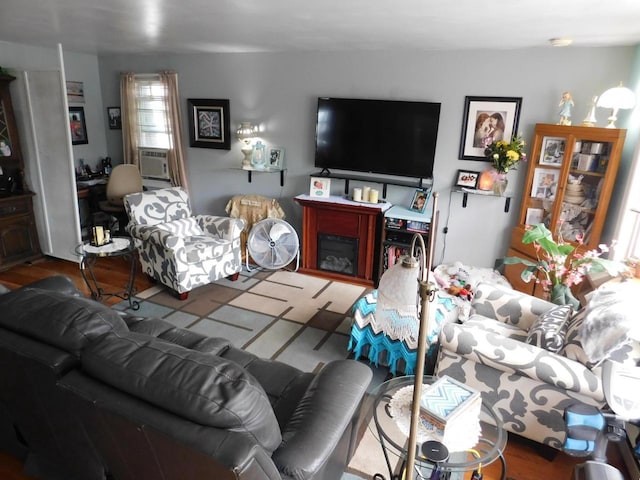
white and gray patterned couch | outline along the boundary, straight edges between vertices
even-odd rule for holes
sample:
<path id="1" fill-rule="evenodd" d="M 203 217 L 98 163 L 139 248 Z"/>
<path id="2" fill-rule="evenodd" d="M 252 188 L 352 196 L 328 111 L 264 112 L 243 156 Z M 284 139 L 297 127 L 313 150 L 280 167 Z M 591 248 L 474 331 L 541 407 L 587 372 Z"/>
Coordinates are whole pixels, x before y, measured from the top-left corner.
<path id="1" fill-rule="evenodd" d="M 505 287 L 483 284 L 477 287 L 472 304 L 472 315 L 464 324 L 452 323 L 444 325 L 440 334 L 440 348 L 436 368 L 436 375 L 448 375 L 480 391 L 484 400 L 495 407 L 502 416 L 506 430 L 561 450 L 565 439 L 564 411 L 569 405 L 579 402 L 598 407 L 604 406 L 605 400 L 601 379 L 601 367 L 590 362 L 581 345 L 579 334 L 588 306 L 574 314 L 568 306 L 559 306 Z M 612 353 L 608 358 L 625 363 L 636 363 L 640 358 L 640 345 L 636 342 L 627 342 Z"/>
<path id="2" fill-rule="evenodd" d="M 240 219 L 208 215 L 193 215 L 187 191 L 180 187 L 172 187 L 127 195 L 124 200 L 129 220 L 127 229 L 136 241 L 143 271 L 178 294 L 184 294 L 195 288 L 235 274 L 240 271 L 242 267 L 240 234 L 245 223 Z"/>

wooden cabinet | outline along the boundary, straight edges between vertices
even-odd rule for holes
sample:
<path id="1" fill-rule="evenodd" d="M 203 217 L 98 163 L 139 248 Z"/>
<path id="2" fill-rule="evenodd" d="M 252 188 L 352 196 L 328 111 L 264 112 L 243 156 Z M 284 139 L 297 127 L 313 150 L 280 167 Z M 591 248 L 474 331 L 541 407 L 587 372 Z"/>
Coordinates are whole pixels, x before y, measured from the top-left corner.
<path id="1" fill-rule="evenodd" d="M 580 239 L 588 250 L 598 247 L 621 157 L 626 131 L 619 129 L 538 124 L 530 150 L 529 163 L 518 224 L 513 230 L 508 256 L 516 256 L 533 260 L 536 256 L 533 246 L 521 244 L 526 225 L 544 223 L 553 233 L 555 238 L 561 237 L 566 241 L 577 245 Z M 524 267 L 520 265 L 508 265 L 504 274 L 516 289 L 541 297 L 545 294 L 534 282 L 524 283 L 520 278 L 520 273 Z"/>
<path id="2" fill-rule="evenodd" d="M 34 216 L 32 202 L 33 193 L 26 190 L 24 183 L 24 166 L 20 146 L 20 142 L 15 122 L 9 87 L 10 82 L 16 79 L 12 76 L 0 74 L 0 269 L 6 269 L 18 263 L 35 259 L 41 256 Z"/>

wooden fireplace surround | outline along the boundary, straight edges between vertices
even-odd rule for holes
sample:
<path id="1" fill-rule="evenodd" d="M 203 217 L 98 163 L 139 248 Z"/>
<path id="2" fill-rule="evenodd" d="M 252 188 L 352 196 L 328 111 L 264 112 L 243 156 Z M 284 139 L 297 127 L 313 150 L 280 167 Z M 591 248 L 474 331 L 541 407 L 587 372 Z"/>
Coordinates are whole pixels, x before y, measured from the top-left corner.
<path id="1" fill-rule="evenodd" d="M 303 208 L 302 249 L 301 272 L 334 280 L 349 282 L 371 287 L 376 285 L 379 273 L 379 249 L 383 211 L 378 205 L 370 205 L 353 202 L 345 202 L 335 203 L 328 199 L 316 199 L 306 196 L 300 196 L 295 199 Z M 318 265 L 318 234 L 325 234 L 358 239 L 357 269 L 354 276 L 320 269 Z"/>

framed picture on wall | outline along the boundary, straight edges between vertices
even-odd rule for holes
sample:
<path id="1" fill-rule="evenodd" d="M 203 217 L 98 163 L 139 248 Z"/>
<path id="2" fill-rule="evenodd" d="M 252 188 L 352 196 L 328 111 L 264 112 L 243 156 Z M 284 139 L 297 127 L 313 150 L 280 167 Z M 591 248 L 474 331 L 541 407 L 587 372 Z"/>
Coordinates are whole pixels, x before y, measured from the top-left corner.
<path id="1" fill-rule="evenodd" d="M 230 150 L 231 146 L 230 139 L 229 99 L 188 99 L 188 112 L 189 122 L 190 144 L 191 147 L 222 149 Z"/>
<path id="2" fill-rule="evenodd" d="M 121 115 L 121 111 L 120 107 L 108 107 L 107 110 L 108 116 L 108 120 L 109 128 L 115 130 L 122 130 Z"/>
<path id="3" fill-rule="evenodd" d="M 69 122 L 71 131 L 72 143 L 73 145 L 88 144 L 88 137 L 86 127 L 85 116 L 83 107 L 69 107 Z"/>
<path id="4" fill-rule="evenodd" d="M 522 99 L 521 97 L 484 97 L 466 96 L 463 115 L 462 132 L 459 153 L 459 159 L 466 160 L 491 161 L 486 157 L 484 152 L 487 146 L 496 141 L 504 140 L 509 142 L 517 132 Z"/>

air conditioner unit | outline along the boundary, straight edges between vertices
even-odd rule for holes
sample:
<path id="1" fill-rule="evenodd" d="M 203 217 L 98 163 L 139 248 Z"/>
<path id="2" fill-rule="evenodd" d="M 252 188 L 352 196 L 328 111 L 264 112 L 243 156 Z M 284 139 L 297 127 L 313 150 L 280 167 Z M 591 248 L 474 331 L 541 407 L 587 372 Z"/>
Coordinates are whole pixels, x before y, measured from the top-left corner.
<path id="1" fill-rule="evenodd" d="M 144 148 L 139 148 L 139 162 L 141 175 L 143 178 L 165 180 L 170 180 L 168 164 L 168 149 L 148 148 Z"/>

